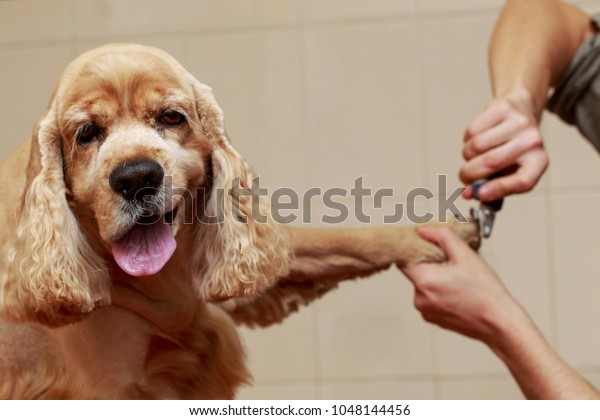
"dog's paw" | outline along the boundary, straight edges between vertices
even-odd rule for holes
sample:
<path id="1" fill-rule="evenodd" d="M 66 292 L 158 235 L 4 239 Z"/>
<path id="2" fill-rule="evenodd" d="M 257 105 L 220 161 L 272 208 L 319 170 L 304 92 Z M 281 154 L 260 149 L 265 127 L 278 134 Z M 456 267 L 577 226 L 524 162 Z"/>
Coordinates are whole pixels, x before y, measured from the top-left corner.
<path id="1" fill-rule="evenodd" d="M 455 220 L 447 223 L 441 223 L 438 225 L 444 226 L 444 225 L 449 227 L 453 230 L 474 250 L 478 250 L 481 244 L 481 238 L 478 224 L 470 219 L 468 222 L 459 222 Z"/>
<path id="2" fill-rule="evenodd" d="M 440 248 L 434 244 L 423 239 L 419 236 L 416 240 L 413 252 L 413 257 L 408 260 L 407 265 L 413 265 L 426 262 L 437 263 L 443 262 L 447 260 L 446 256 Z M 451 229 L 459 235 L 472 249 L 477 250 L 481 243 L 478 225 L 472 221 L 464 222 L 452 221 L 444 223 L 431 223 L 426 226 L 439 227 L 445 226 Z M 415 233 L 418 237 L 418 234 L 415 229 Z"/>

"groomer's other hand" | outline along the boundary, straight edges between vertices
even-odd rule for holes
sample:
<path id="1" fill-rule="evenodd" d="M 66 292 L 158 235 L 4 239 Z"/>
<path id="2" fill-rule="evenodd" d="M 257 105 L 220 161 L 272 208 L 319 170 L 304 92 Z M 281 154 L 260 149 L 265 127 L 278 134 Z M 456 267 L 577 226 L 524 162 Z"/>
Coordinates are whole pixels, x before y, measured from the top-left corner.
<path id="1" fill-rule="evenodd" d="M 526 89 L 517 89 L 491 102 L 486 109 L 469 124 L 464 136 L 463 156 L 467 162 L 460 168 L 459 178 L 468 186 L 462 195 L 466 198 L 472 198 L 473 194 L 470 185 L 479 180 L 487 178 L 501 171 L 505 174 L 484 184 L 478 192 L 482 201 L 492 201 L 509 195 L 527 192 L 534 188 L 548 166 L 548 159 L 538 124 L 540 117 L 537 113 L 531 96 Z"/>
<path id="2" fill-rule="evenodd" d="M 447 329 L 487 342 L 494 339 L 500 327 L 496 322 L 510 319 L 514 313 L 520 311 L 520 307 L 512 297 L 492 269 L 455 233 L 448 227 L 423 227 L 418 229 L 420 235 L 425 239 L 438 245 L 446 254 L 448 261 L 442 264 L 424 263 L 402 269 L 405 274 L 411 281 L 415 288 L 414 304 L 426 320 Z"/>

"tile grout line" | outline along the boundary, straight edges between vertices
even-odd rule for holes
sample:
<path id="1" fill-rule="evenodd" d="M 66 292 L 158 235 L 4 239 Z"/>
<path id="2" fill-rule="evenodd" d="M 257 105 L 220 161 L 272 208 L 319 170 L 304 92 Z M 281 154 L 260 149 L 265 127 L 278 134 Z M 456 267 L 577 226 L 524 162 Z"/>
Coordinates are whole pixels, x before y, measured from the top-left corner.
<path id="1" fill-rule="evenodd" d="M 557 299 L 557 278 L 555 261 L 554 242 L 554 213 L 553 200 L 551 194 L 547 193 L 544 197 L 545 215 L 546 219 L 547 239 L 546 251 L 547 257 L 548 281 L 548 288 L 550 304 L 550 319 L 551 323 L 550 340 L 554 348 L 558 348 L 558 341 L 559 337 L 558 330 L 558 313 L 557 308 L 558 304 Z"/>
<path id="2" fill-rule="evenodd" d="M 74 24 L 75 22 L 76 10 L 77 4 L 75 0 L 68 0 L 67 11 L 67 22 L 70 28 L 68 41 L 70 58 L 73 59 L 77 54 L 77 36 L 76 29 Z"/>
<path id="3" fill-rule="evenodd" d="M 555 187 L 551 189 L 550 194 L 554 197 L 566 196 L 571 195 L 595 195 L 600 194 L 600 186 L 582 186 L 580 187 L 574 186 L 570 187 Z"/>
<path id="4" fill-rule="evenodd" d="M 78 42 L 91 42 L 115 39 L 143 37 L 167 39 L 186 37 L 205 36 L 241 35 L 262 32 L 295 31 L 300 27 L 306 29 L 343 28 L 364 25 L 396 23 L 404 24 L 442 20 L 449 20 L 487 16 L 497 13 L 499 9 L 495 8 L 481 8 L 483 9 L 399 14 L 386 16 L 377 16 L 364 18 L 328 19 L 304 22 L 301 16 L 295 18 L 293 22 L 277 23 L 268 23 L 257 25 L 252 24 L 227 27 L 218 27 L 201 30 L 176 30 L 161 32 L 117 33 L 87 36 L 74 33 L 75 26 L 72 24 L 71 35 L 66 39 L 60 38 L 45 40 L 6 42 L 0 42 L 0 49 L 23 48 L 32 48 L 55 45 L 70 41 L 73 34 Z M 74 3 L 70 3 L 71 17 L 71 24 L 75 17 L 74 12 L 76 8 Z M 298 16 L 302 10 L 298 8 Z"/>
<path id="5" fill-rule="evenodd" d="M 419 135 L 421 159 L 423 163 L 421 176 L 423 185 L 429 185 L 430 162 L 429 162 L 427 138 L 426 109 L 426 105 L 424 89 L 424 63 L 422 51 L 423 51 L 423 23 L 419 21 L 415 23 L 416 31 L 415 47 L 416 53 L 416 69 L 417 101 L 418 105 L 416 115 Z M 440 370 L 438 360 L 438 338 L 435 329 L 428 325 L 429 331 L 431 359 L 431 364 L 433 396 L 436 400 L 441 398 L 441 383 L 439 379 Z"/>
<path id="6" fill-rule="evenodd" d="M 552 192 L 554 189 L 552 183 L 552 166 L 549 166 L 544 176 L 545 180 L 543 186 L 542 197 L 544 205 L 544 211 L 546 236 L 546 268 L 548 272 L 547 284 L 548 288 L 548 308 L 550 319 L 550 335 L 547 339 L 555 349 L 558 345 L 558 315 L 557 310 L 556 271 L 554 249 L 554 201 L 552 197 Z M 543 119 L 540 128 L 548 156 L 552 155 L 552 142 L 547 140 L 552 138 L 547 134 L 551 131 L 548 125 L 548 119 Z"/>
<path id="7" fill-rule="evenodd" d="M 307 74 L 305 29 L 302 23 L 298 23 L 296 29 L 296 38 L 298 58 L 299 74 L 300 79 L 299 84 L 300 95 L 299 99 L 300 105 L 301 130 L 302 142 L 304 146 L 302 159 L 305 172 L 303 179 L 305 189 L 310 188 L 312 181 L 312 175 L 310 169 L 310 155 L 311 157 L 310 143 L 308 140 L 308 98 L 307 93 L 308 89 Z M 301 14 L 300 9 L 298 9 L 298 14 Z M 297 19 L 301 22 L 301 16 Z"/>
<path id="8" fill-rule="evenodd" d="M 557 279 L 555 262 L 554 243 L 554 215 L 553 198 L 552 193 L 554 190 L 552 183 L 552 178 L 548 172 L 543 193 L 544 211 L 547 236 L 546 247 L 548 278 L 549 310 L 550 314 L 550 335 L 549 340 L 554 348 L 558 349 L 558 324 L 557 301 Z M 541 129 L 543 138 L 547 138 L 549 127 L 543 120 Z"/>
<path id="9" fill-rule="evenodd" d="M 303 148 L 303 159 L 304 172 L 303 181 L 305 190 L 311 184 L 312 176 L 310 169 L 310 143 L 306 140 L 308 137 L 308 114 L 306 54 L 305 51 L 305 32 L 304 30 L 302 8 L 298 0 L 294 0 L 294 5 L 296 45 L 299 71 L 299 90 L 300 94 L 299 101 L 300 103 L 301 133 Z M 322 367 L 320 355 L 321 351 L 320 333 L 319 328 L 320 321 L 319 310 L 319 303 L 315 302 L 311 317 L 313 340 L 313 357 L 314 361 L 313 372 L 314 377 L 312 381 L 315 388 L 315 399 L 323 399 Z"/>
<path id="10" fill-rule="evenodd" d="M 407 375 L 369 376 L 345 377 L 326 377 L 322 378 L 322 384 L 331 385 L 358 384 L 397 383 L 426 382 L 430 382 L 435 379 L 433 375 L 429 374 L 411 374 Z M 513 382 L 512 376 L 508 373 L 493 373 L 467 373 L 465 374 L 453 373 L 438 375 L 437 380 L 442 381 L 469 382 L 507 380 Z M 268 379 L 257 382 L 253 385 L 259 386 L 296 385 L 310 385 L 314 382 L 309 378 L 300 378 L 294 379 L 290 378 L 288 379 Z M 579 369 L 586 373 L 599 373 L 598 367 L 584 367 Z"/>

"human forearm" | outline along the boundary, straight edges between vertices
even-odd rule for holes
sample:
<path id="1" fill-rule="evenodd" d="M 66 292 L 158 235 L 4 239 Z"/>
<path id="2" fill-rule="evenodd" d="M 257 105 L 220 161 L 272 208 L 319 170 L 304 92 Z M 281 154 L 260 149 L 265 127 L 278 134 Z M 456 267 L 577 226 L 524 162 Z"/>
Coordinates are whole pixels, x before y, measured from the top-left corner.
<path id="1" fill-rule="evenodd" d="M 505 312 L 507 316 L 500 320 L 493 321 L 496 325 L 497 333 L 485 340 L 490 347 L 504 362 L 511 372 L 526 397 L 530 399 L 600 399 L 600 393 L 569 365 L 552 349 L 539 330 L 533 323 L 527 314 L 515 303 L 514 309 Z"/>
<path id="2" fill-rule="evenodd" d="M 508 0 L 493 34 L 489 57 L 493 92 L 497 98 L 519 90 L 530 95 L 536 118 L 539 120 L 545 104 L 548 89 L 559 81 L 582 41 L 593 32 L 589 17 L 579 9 L 574 6 L 563 3 L 557 0 Z"/>
<path id="3" fill-rule="evenodd" d="M 486 343 L 504 362 L 527 397 L 533 399 L 598 399 L 600 395 L 593 387 L 555 353 L 525 311 L 511 295 L 491 268 L 458 237 L 448 229 L 420 228 L 419 233 L 423 238 L 437 244 L 449 258 L 446 264 L 423 264 L 401 268 L 415 287 L 414 304 L 426 320 L 445 328 Z"/>
<path id="4" fill-rule="evenodd" d="M 548 157 L 546 153 L 539 124 L 545 106 L 549 88 L 559 82 L 582 42 L 594 32 L 590 18 L 577 8 L 557 0 L 508 0 L 495 28 L 490 49 L 490 69 L 494 99 L 467 127 L 464 138 L 463 156 L 467 162 L 461 167 L 459 178 L 468 186 L 478 180 L 501 174 L 483 185 L 479 192 L 479 198 L 484 201 L 493 201 L 509 195 L 527 192 L 534 188 L 548 166 Z M 467 187 L 463 194 L 465 198 L 473 198 L 473 190 Z"/>

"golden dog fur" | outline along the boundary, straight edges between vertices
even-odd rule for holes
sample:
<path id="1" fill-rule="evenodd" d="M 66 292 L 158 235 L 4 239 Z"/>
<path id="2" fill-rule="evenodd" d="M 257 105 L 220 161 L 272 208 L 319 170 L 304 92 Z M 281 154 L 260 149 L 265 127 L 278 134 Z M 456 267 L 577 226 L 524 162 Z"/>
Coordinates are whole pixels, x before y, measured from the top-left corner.
<path id="1" fill-rule="evenodd" d="M 231 190 L 236 177 L 246 189 L 254 174 L 226 137 L 222 113 L 209 88 L 195 80 L 177 61 L 158 49 L 133 45 L 110 45 L 85 53 L 68 66 L 56 87 L 47 109 L 35 127 L 32 140 L 22 146 L 0 166 L 3 182 L 0 186 L 0 238 L 3 244 L 0 262 L 0 398 L 233 398 L 238 387 L 250 381 L 243 350 L 236 331 L 235 323 L 264 326 L 281 321 L 296 309 L 335 287 L 339 281 L 368 275 L 391 266 L 444 259 L 438 248 L 420 239 L 414 229 L 385 227 L 361 229 L 294 229 L 276 223 L 270 216 L 266 224 L 253 220 L 250 197 L 240 198 L 239 212 L 248 219 L 244 224 L 227 216 L 222 223 L 184 223 L 184 218 L 203 200 L 195 190 L 203 186 L 210 188 L 203 210 L 209 217 L 220 211 L 215 189 Z M 159 163 L 174 185 L 161 190 L 161 215 L 181 206 L 171 223 L 177 249 L 161 270 L 151 276 L 133 277 L 118 267 L 110 246 L 130 228 L 136 217 L 124 214 L 122 199 L 109 185 L 110 172 L 125 161 L 147 157 Z M 456 224 L 452 226 L 475 246 L 479 239 L 474 224 Z M 83 126 L 91 121 L 99 128 L 96 137 L 86 145 L 77 140 Z M 178 113 L 184 118 L 180 124 L 161 124 L 165 111 Z M 172 193 L 176 189 L 192 191 L 191 200 L 185 200 Z M 222 204 L 226 214 L 232 214 L 232 199 L 228 196 Z M 261 214 L 269 215 L 267 202 L 260 202 Z"/>

